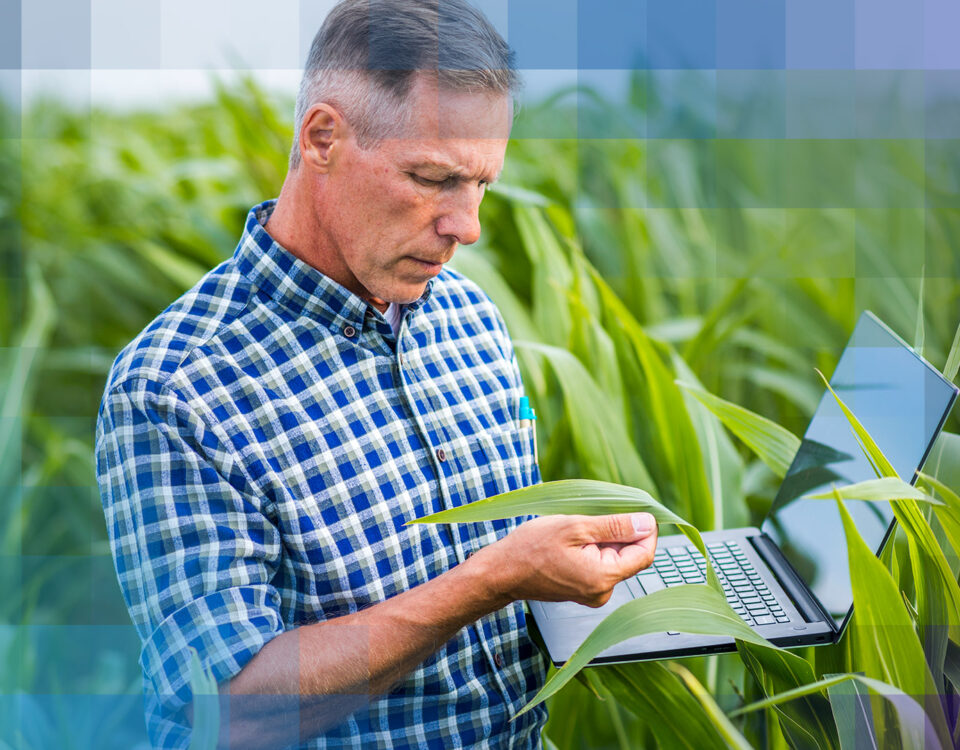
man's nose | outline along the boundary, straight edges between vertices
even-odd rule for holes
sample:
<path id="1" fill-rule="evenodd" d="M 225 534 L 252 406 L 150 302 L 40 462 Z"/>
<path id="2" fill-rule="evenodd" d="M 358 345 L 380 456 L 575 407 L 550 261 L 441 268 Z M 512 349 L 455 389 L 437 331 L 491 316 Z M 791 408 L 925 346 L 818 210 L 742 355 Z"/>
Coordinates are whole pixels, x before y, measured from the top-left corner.
<path id="1" fill-rule="evenodd" d="M 470 185 L 451 198 L 445 207 L 445 211 L 436 222 L 436 230 L 438 234 L 454 239 L 458 244 L 465 245 L 473 244 L 479 239 L 481 232 L 479 217 L 479 206 L 483 196 L 484 187 L 480 186 Z"/>

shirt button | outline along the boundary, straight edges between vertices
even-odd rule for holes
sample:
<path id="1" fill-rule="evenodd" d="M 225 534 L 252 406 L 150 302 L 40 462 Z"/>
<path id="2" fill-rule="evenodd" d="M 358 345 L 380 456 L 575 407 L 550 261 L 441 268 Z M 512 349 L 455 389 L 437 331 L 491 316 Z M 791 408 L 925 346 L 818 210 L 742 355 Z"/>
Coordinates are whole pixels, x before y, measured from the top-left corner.
<path id="1" fill-rule="evenodd" d="M 439 461 L 443 463 L 446 459 L 446 451 L 442 448 L 438 448 L 436 451 L 436 456 Z"/>
<path id="2" fill-rule="evenodd" d="M 348 338 L 352 338 L 357 334 L 356 329 L 352 326 L 348 325 L 343 328 L 343 334 Z"/>
<path id="3" fill-rule="evenodd" d="M 503 659 L 500 652 L 495 652 L 494 657 L 494 662 L 497 668 L 502 668 L 503 664 Z"/>

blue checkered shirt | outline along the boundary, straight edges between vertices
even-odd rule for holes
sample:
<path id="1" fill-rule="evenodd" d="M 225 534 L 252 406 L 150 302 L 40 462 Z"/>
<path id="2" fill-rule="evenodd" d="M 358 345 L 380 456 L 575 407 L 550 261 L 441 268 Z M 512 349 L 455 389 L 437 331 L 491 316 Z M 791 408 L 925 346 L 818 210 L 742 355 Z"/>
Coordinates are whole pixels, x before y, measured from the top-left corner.
<path id="1" fill-rule="evenodd" d="M 540 481 L 530 428 L 519 428 L 518 415 L 522 384 L 508 332 L 496 308 L 476 285 L 446 268 L 406 310 L 397 336 L 380 312 L 275 243 L 263 228 L 275 204 L 269 201 L 251 209 L 235 255 L 215 268 L 161 314 L 119 354 L 109 376 L 97 423 L 97 474 L 119 582 L 143 645 L 141 654 L 150 738 L 157 747 L 186 747 L 191 646 L 221 684 L 237 674 L 268 641 L 291 627 L 353 613 L 434 578 L 510 531 L 523 519 L 472 524 L 404 526 L 411 519 Z M 302 747 L 538 747 L 546 710 L 542 707 L 509 721 L 544 683 L 547 663 L 528 637 L 522 603 L 515 603 L 462 629 L 394 689 Z"/>

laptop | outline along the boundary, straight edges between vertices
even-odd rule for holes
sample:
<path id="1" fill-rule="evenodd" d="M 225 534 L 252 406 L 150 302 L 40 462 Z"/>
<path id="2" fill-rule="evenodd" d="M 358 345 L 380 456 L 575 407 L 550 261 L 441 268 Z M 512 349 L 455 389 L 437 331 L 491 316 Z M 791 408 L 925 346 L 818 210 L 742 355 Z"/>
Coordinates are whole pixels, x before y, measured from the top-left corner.
<path id="1" fill-rule="evenodd" d="M 853 600 L 844 530 L 835 500 L 813 500 L 806 496 L 828 492 L 832 488 L 877 477 L 832 394 L 826 389 L 762 526 L 709 532 L 702 535 L 731 607 L 762 636 L 776 645 L 789 647 L 833 643 L 839 639 L 851 615 Z M 914 482 L 957 397 L 959 390 L 868 310 L 862 314 L 831 378 L 831 385 L 866 428 L 902 478 Z M 561 666 L 605 617 L 629 600 L 666 588 L 691 583 L 705 583 L 705 561 L 684 535 L 661 537 L 652 567 L 617 585 L 608 603 L 597 609 L 570 602 L 527 602 L 554 665 Z M 591 664 L 673 658 L 736 650 L 733 638 L 671 632 L 640 636 L 619 643 L 598 655 Z M 893 528 L 894 517 L 889 504 L 851 500 L 844 502 L 866 543 L 880 553 Z"/>

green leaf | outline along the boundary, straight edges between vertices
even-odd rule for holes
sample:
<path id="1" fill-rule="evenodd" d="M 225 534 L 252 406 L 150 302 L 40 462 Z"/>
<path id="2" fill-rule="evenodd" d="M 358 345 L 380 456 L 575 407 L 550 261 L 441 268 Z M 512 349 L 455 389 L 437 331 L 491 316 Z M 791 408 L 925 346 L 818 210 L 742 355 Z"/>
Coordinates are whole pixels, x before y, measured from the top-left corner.
<path id="1" fill-rule="evenodd" d="M 489 186 L 488 189 L 499 195 L 503 196 L 509 200 L 534 206 L 543 207 L 549 207 L 553 202 L 545 196 L 533 190 L 514 184 L 503 182 L 498 182 Z"/>
<path id="2" fill-rule="evenodd" d="M 526 487 L 418 518 L 407 523 L 458 523 L 504 519 L 530 514 L 543 515 L 568 514 L 601 515 L 634 512 L 651 512 L 660 523 L 681 526 L 689 526 L 686 521 L 659 503 L 645 490 L 594 480 L 576 479 L 552 481 Z"/>
<path id="3" fill-rule="evenodd" d="M 732 438 L 719 419 L 689 392 L 680 390 L 703 452 L 704 466 L 710 482 L 710 492 L 713 499 L 714 529 L 738 528 L 750 525 L 750 514 L 742 491 L 744 475 L 744 463 Z M 680 379 L 703 389 L 692 370 L 678 354 L 674 353 L 672 357 L 672 366 Z"/>
<path id="4" fill-rule="evenodd" d="M 643 374 L 645 390 L 643 397 L 651 423 L 649 429 L 654 438 L 649 448 L 661 458 L 660 465 L 668 478 L 671 492 L 667 500 L 680 509 L 688 509 L 691 520 L 698 528 L 711 529 L 714 520 L 713 501 L 702 459 L 700 445 L 682 394 L 673 381 L 675 377 L 661 355 L 657 344 L 651 340 L 637 320 L 598 274 L 594 273 L 594 281 L 599 291 L 604 310 L 604 321 L 608 328 L 617 329 L 639 364 Z"/>
<path id="5" fill-rule="evenodd" d="M 724 595 L 712 587 L 699 584 L 690 584 L 662 590 L 625 603 L 601 621 L 569 659 L 547 682 L 537 695 L 517 715 L 529 710 L 558 691 L 597 655 L 616 644 L 633 637 L 672 630 L 697 634 L 725 636 L 750 641 L 759 645 L 772 646 L 747 625 L 730 607 Z"/>
<path id="6" fill-rule="evenodd" d="M 838 494 L 843 500 L 880 501 L 893 501 L 907 499 L 920 501 L 934 505 L 941 505 L 945 503 L 896 477 L 884 477 L 839 487 L 826 493 L 807 495 L 811 499 L 829 499 L 834 497 Z"/>
<path id="7" fill-rule="evenodd" d="M 798 698 L 820 694 L 830 686 L 856 678 L 856 675 L 835 675 L 817 681 L 808 683 L 800 686 L 746 705 L 734 710 L 729 713 L 730 718 L 738 717 L 756 711 L 780 705 Z"/>
<path id="8" fill-rule="evenodd" d="M 928 522 L 913 499 L 904 499 L 891 502 L 891 508 L 907 535 L 914 580 L 922 582 L 918 592 L 918 607 L 925 632 L 926 642 L 937 682 L 947 635 L 955 641 L 960 643 L 960 587 Z M 846 416 L 862 448 L 881 476 L 898 477 L 895 469 L 860 422 L 820 373 L 821 377 Z M 931 637 L 938 640 L 936 646 L 930 642 Z"/>
<path id="9" fill-rule="evenodd" d="M 738 750 L 752 750 L 750 745 L 740 732 L 736 729 L 703 686 L 695 678 L 689 670 L 673 662 L 668 662 L 668 668 L 679 676 L 700 704 L 702 708 L 729 746 Z"/>
<path id="10" fill-rule="evenodd" d="M 960 325 L 958 325 L 943 372 L 946 379 L 952 382 L 956 380 L 957 375 L 960 370 Z"/>
<path id="11" fill-rule="evenodd" d="M 0 487 L 11 487 L 19 483 L 15 475 L 19 470 L 21 432 L 23 428 L 22 419 L 31 410 L 30 403 L 42 355 L 52 337 L 58 317 L 56 304 L 37 264 L 32 262 L 25 265 L 25 272 L 28 297 L 27 317 L 17 341 L 8 367 L 0 373 Z"/>
<path id="12" fill-rule="evenodd" d="M 894 477 L 898 476 L 893 466 L 885 456 L 859 420 L 834 390 L 821 371 L 817 369 L 816 371 L 821 378 L 827 388 L 834 397 L 847 419 L 860 445 L 880 476 L 885 477 Z"/>
<path id="13" fill-rule="evenodd" d="M 781 426 L 765 418 L 738 405 L 720 398 L 704 390 L 677 380 L 677 385 L 686 390 L 717 416 L 730 431 L 739 438 L 779 477 L 785 476 L 800 446 L 801 440 Z"/>
<path id="14" fill-rule="evenodd" d="M 587 671 L 595 676 L 620 704 L 638 716 L 646 720 L 660 747 L 681 750 L 727 750 L 728 746 L 690 691 L 685 688 L 678 678 L 659 662 L 609 665 Z"/>
<path id="15" fill-rule="evenodd" d="M 931 737 L 937 745 L 924 744 L 924 736 L 931 736 L 925 731 L 928 727 L 934 729 L 923 709 L 913 697 L 882 681 L 856 674 L 828 675 L 820 680 L 748 705 L 731 712 L 730 716 L 735 717 L 819 693 L 826 689 L 831 696 L 831 705 L 836 694 L 832 689 L 836 686 L 853 681 L 861 684 L 885 698 L 892 706 L 898 718 L 898 723 L 904 748 L 927 748 L 934 750 L 939 746 L 943 750 L 942 738 L 935 736 Z M 849 736 L 846 732 L 850 714 L 848 712 L 838 718 L 838 724 L 841 728 L 840 735 L 842 747 L 847 748 L 845 738 Z M 865 721 L 872 727 L 872 717 L 866 716 Z M 835 709 L 834 716 L 839 715 Z"/>
<path id="16" fill-rule="evenodd" d="M 921 265 L 920 281 L 914 340 L 914 350 L 921 358 L 923 355 L 924 346 L 925 340 L 924 316 L 923 309 L 924 305 L 925 265 Z"/>
<path id="17" fill-rule="evenodd" d="M 960 555 L 960 496 L 945 484 L 936 478 L 921 472 L 919 476 L 920 480 L 926 483 L 943 498 L 944 502 L 934 510 L 956 554 Z"/>
<path id="18" fill-rule="evenodd" d="M 882 681 L 910 696 L 921 699 L 942 744 L 947 747 L 949 735 L 944 714 L 932 676 L 909 614 L 902 601 L 896 584 L 889 572 L 862 539 L 838 492 L 835 496 L 843 523 L 847 543 L 855 612 L 851 627 L 856 629 L 857 664 L 868 676 Z"/>
<path id="19" fill-rule="evenodd" d="M 638 488 L 594 480 L 579 479 L 552 481 L 522 488 L 415 519 L 406 523 L 460 523 L 504 519 L 527 515 L 603 515 L 636 512 L 650 512 L 660 524 L 676 525 L 707 560 L 707 580 L 718 592 L 721 587 L 706 552 L 706 548 L 699 531 L 685 520 L 658 502 L 647 492 Z"/>
<path id="20" fill-rule="evenodd" d="M 776 705 L 782 730 L 791 738 L 793 747 L 810 747 L 826 750 L 837 747 L 839 742 L 829 703 L 824 696 L 813 693 L 782 705 Z M 786 692 L 814 682 L 817 678 L 810 663 L 789 651 L 760 648 L 746 642 L 738 641 L 737 648 L 745 664 L 768 695 Z"/>
<path id="21" fill-rule="evenodd" d="M 582 462 L 583 472 L 589 477 L 648 488 L 656 492 L 656 486 L 628 434 L 623 422 L 623 412 L 614 408 L 612 401 L 599 387 L 586 368 L 575 356 L 565 349 L 538 343 L 518 341 L 514 344 L 517 351 L 533 352 L 544 356 L 559 380 L 569 421 L 577 427 L 572 432 L 572 438 Z"/>
<path id="22" fill-rule="evenodd" d="M 879 747 L 872 703 L 869 690 L 866 686 L 857 680 L 849 679 L 828 686 L 827 691 L 831 708 L 838 731 L 838 737 L 841 750 L 857 750 L 865 744 L 874 747 Z"/>
<path id="23" fill-rule="evenodd" d="M 529 256 L 533 271 L 532 287 L 533 295 L 533 315 L 537 328 L 548 343 L 562 348 L 567 345 L 572 322 L 566 294 L 573 281 L 573 274 L 562 244 L 539 208 L 516 202 L 513 206 L 513 213 L 523 246 Z"/>
<path id="24" fill-rule="evenodd" d="M 188 750 L 215 750 L 219 738 L 220 722 L 220 708 L 218 687 L 214 675 L 202 667 L 197 650 L 191 647 L 190 674 L 190 683 L 193 696 L 193 709 L 191 739 Z"/>
<path id="25" fill-rule="evenodd" d="M 960 690 L 960 645 L 950 641 L 947 650 L 947 658 L 945 662 L 945 673 L 956 690 Z M 958 722 L 957 731 L 960 731 L 960 722 Z"/>

